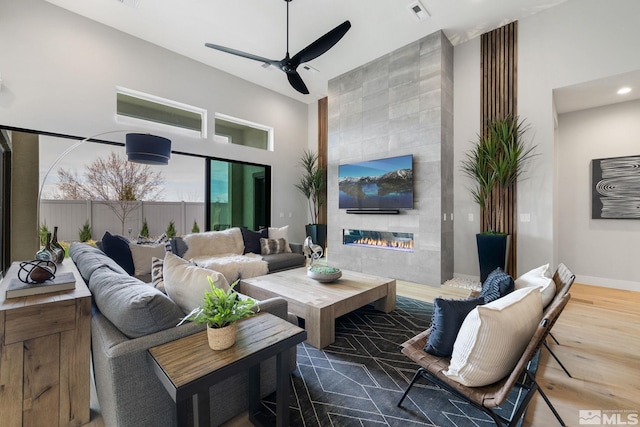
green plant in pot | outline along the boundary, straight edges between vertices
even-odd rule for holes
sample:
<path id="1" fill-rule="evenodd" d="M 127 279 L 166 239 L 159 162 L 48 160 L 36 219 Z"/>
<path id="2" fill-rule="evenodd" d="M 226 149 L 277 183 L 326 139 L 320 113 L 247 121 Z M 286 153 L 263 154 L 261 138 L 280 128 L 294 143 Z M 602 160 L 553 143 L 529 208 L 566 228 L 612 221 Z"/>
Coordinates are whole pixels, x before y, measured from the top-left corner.
<path id="1" fill-rule="evenodd" d="M 306 235 L 311 237 L 313 242 L 323 248 L 326 248 L 326 237 L 327 231 L 326 224 L 319 224 L 318 221 L 320 210 L 325 201 L 324 190 L 325 192 L 325 170 L 318 165 L 318 154 L 310 150 L 305 150 L 299 161 L 300 166 L 302 166 L 304 172 L 295 186 L 307 198 L 308 202 L 309 211 L 312 223 L 306 226 Z"/>
<path id="2" fill-rule="evenodd" d="M 202 324 L 207 324 L 207 335 L 210 347 L 214 350 L 224 350 L 234 345 L 237 331 L 237 321 L 251 316 L 255 314 L 253 307 L 256 306 L 256 301 L 250 298 L 242 298 L 234 289 L 238 282 L 234 282 L 227 290 L 215 287 L 213 279 L 208 277 L 210 287 L 210 291 L 205 292 L 202 306 L 193 314 L 189 316 L 189 320 Z"/>
<path id="3" fill-rule="evenodd" d="M 506 261 L 509 251 L 510 237 L 507 233 L 506 207 L 509 190 L 515 186 L 525 169 L 526 164 L 534 155 L 534 146 L 528 147 L 523 137 L 530 128 L 518 116 L 508 115 L 493 119 L 487 123 L 484 133 L 478 135 L 477 140 L 462 162 L 462 172 L 474 181 L 475 185 L 471 190 L 474 200 L 479 205 L 483 221 L 483 230 L 477 236 L 481 280 L 483 283 L 488 274 L 497 267 L 506 268 Z"/>

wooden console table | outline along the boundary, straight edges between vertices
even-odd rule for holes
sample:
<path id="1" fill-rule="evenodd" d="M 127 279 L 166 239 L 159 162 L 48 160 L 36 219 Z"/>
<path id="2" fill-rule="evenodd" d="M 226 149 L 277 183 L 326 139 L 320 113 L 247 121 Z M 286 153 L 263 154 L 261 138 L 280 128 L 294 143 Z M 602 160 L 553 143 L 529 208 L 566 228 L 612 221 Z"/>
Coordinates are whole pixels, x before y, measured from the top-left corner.
<path id="1" fill-rule="evenodd" d="M 201 332 L 149 349 L 154 371 L 176 404 L 177 426 L 187 426 L 188 407 L 194 397 L 194 424 L 208 427 L 210 423 L 209 402 L 209 388 L 218 382 L 243 371 L 249 370 L 249 413 L 252 420 L 259 411 L 260 401 L 260 362 L 275 355 L 277 370 L 276 386 L 277 400 L 277 427 L 289 427 L 289 349 L 306 339 L 306 331 L 270 313 L 261 313 L 238 322 L 237 342 L 230 349 L 218 351 L 211 350 L 208 345 L 206 330 Z"/>
<path id="2" fill-rule="evenodd" d="M 66 259 L 57 272 L 72 271 L 76 278 L 76 289 L 31 296 L 6 299 L 5 293 L 9 280 L 0 282 L 0 413 L 1 417 L 0 424 L 4 427 L 37 426 L 82 426 L 90 421 L 90 322 L 91 294 L 71 259 Z M 20 263 L 14 263 L 7 273 L 7 279 L 17 272 Z"/>

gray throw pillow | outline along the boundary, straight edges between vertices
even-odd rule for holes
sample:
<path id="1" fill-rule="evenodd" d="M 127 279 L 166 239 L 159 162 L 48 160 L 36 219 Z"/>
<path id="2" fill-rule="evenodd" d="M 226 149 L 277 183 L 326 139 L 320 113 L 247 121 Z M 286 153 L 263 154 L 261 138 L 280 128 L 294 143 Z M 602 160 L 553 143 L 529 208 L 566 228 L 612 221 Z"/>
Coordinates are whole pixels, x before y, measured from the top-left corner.
<path id="1" fill-rule="evenodd" d="M 108 319 L 124 334 L 130 338 L 140 337 L 176 326 L 184 314 L 178 305 L 158 289 L 135 278 L 130 276 L 115 274 L 107 268 L 99 268 L 93 274 L 89 283 L 89 287 L 93 295 L 95 303 L 102 314 Z"/>

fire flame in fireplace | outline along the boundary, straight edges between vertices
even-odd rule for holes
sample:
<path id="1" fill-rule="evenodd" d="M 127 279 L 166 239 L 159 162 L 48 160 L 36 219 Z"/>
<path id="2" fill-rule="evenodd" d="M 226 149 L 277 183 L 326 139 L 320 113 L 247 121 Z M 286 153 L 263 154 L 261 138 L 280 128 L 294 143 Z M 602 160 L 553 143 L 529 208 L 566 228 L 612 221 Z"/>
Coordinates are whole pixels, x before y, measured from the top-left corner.
<path id="1" fill-rule="evenodd" d="M 366 238 L 362 238 L 353 242 L 352 244 L 359 245 L 373 246 L 387 248 L 402 250 L 413 250 L 413 240 L 392 240 L 394 241 L 383 239 Z"/>

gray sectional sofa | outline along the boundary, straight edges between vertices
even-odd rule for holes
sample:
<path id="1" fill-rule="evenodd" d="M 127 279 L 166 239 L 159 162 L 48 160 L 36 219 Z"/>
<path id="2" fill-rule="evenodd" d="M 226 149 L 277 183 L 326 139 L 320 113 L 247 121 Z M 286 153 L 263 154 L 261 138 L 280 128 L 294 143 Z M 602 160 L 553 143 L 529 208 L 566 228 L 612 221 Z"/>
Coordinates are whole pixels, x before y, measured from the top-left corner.
<path id="1" fill-rule="evenodd" d="M 201 331 L 205 326 L 188 323 L 175 327 L 183 315 L 182 310 L 166 295 L 156 288 L 133 277 L 99 249 L 86 244 L 76 243 L 71 246 L 70 255 L 93 295 L 93 305 L 91 326 L 92 338 L 92 358 L 95 382 L 102 415 L 107 427 L 175 426 L 175 405 L 152 370 L 147 349 Z M 246 411 L 247 393 L 247 373 L 241 373 L 210 388 L 211 426 L 218 425 Z M 261 364 L 261 395 L 265 396 L 275 391 L 275 358 Z M 281 298 L 273 298 L 259 302 L 260 309 L 296 323 L 297 319 L 287 314 L 287 301 Z M 295 362 L 295 347 L 290 358 Z"/>

